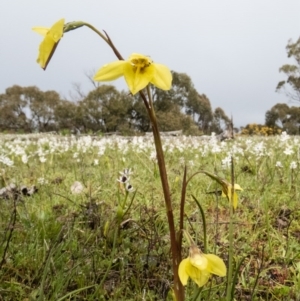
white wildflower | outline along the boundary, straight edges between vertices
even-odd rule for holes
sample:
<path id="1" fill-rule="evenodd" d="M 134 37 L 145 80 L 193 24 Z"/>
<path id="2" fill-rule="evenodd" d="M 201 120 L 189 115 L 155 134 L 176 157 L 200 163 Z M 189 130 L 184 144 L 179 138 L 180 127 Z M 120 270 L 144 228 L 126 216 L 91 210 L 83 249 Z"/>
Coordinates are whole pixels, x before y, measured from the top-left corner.
<path id="1" fill-rule="evenodd" d="M 126 183 L 126 190 L 129 192 L 135 191 L 134 190 L 133 186 L 129 183 Z"/>
<path id="2" fill-rule="evenodd" d="M 2 155 L 0 155 L 0 162 L 1 162 L 5 165 L 9 166 L 13 166 L 14 164 L 14 162 L 7 157 Z"/>
<path id="3" fill-rule="evenodd" d="M 78 181 L 76 181 L 72 184 L 71 188 L 71 192 L 74 194 L 80 194 L 84 189 L 84 187 L 82 183 Z"/>
<path id="4" fill-rule="evenodd" d="M 295 152 L 293 151 L 291 146 L 287 146 L 285 150 L 283 152 L 284 154 L 289 155 L 293 154 Z"/>
<path id="5" fill-rule="evenodd" d="M 23 154 L 21 158 L 22 162 L 25 164 L 29 163 L 28 162 L 28 156 L 25 154 Z"/>
<path id="6" fill-rule="evenodd" d="M 153 150 L 150 154 L 150 160 L 156 162 L 157 160 L 156 152 L 154 151 Z"/>
<path id="7" fill-rule="evenodd" d="M 38 184 L 43 185 L 48 184 L 48 182 L 45 178 L 41 177 L 37 179 Z"/>
<path id="8" fill-rule="evenodd" d="M 290 169 L 296 169 L 297 167 L 297 163 L 294 161 L 293 160 L 290 164 Z"/>
<path id="9" fill-rule="evenodd" d="M 45 163 L 47 160 L 44 156 L 40 156 L 39 159 L 41 163 Z"/>
<path id="10" fill-rule="evenodd" d="M 225 168 L 229 168 L 231 165 L 231 155 L 229 155 L 223 159 L 222 159 L 221 163 L 222 161 L 222 166 Z"/>

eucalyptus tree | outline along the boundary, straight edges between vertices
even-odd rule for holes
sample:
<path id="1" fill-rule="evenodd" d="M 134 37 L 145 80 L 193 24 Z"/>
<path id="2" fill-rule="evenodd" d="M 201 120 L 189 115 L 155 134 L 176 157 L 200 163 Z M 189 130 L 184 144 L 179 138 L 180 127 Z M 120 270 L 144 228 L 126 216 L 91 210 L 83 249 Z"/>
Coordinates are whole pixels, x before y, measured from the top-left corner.
<path id="1" fill-rule="evenodd" d="M 30 118 L 26 115 L 28 115 L 28 102 L 24 95 L 24 88 L 17 85 L 7 88 L 3 94 L 0 94 L 0 129 L 2 130 L 17 131 L 21 131 L 30 132 L 32 129 Z"/>
<path id="2" fill-rule="evenodd" d="M 42 91 L 38 88 L 34 86 L 24 87 L 24 96 L 27 101 L 29 106 L 32 123 L 34 124 L 35 130 L 42 132 L 49 131 L 57 129 L 55 118 L 55 113 L 56 107 L 60 104 L 61 100 L 60 96 L 57 92 L 52 90 L 46 91 Z"/>
<path id="3" fill-rule="evenodd" d="M 294 59 L 292 64 L 285 64 L 278 70 L 283 73 L 287 76 L 287 79 L 279 82 L 276 89 L 278 91 L 282 91 L 288 96 L 289 100 L 296 101 L 300 101 L 300 36 L 296 42 L 290 40 L 287 45 L 286 48 L 288 58 Z"/>

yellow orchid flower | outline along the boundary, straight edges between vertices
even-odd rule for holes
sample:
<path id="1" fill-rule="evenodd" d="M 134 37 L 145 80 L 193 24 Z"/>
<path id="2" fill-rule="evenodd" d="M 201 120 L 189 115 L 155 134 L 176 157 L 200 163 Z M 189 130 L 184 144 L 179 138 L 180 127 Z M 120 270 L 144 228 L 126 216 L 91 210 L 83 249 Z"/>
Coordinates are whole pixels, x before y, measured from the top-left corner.
<path id="1" fill-rule="evenodd" d="M 227 270 L 223 260 L 219 257 L 213 254 L 203 254 L 197 246 L 191 245 L 189 253 L 189 257 L 182 260 L 179 266 L 178 273 L 181 282 L 185 287 L 189 278 L 190 278 L 200 287 L 204 286 L 207 282 L 212 274 L 218 275 L 218 276 L 222 277 L 226 276 L 226 272 Z"/>
<path id="2" fill-rule="evenodd" d="M 239 184 L 234 184 L 234 189 L 233 196 L 232 193 L 232 184 L 223 179 L 218 176 L 206 171 L 200 171 L 216 181 L 217 182 L 222 185 L 222 197 L 227 197 L 232 203 L 233 208 L 235 209 L 237 208 L 238 200 L 238 196 L 236 192 L 235 191 L 241 191 L 243 190 L 240 186 Z"/>
<path id="3" fill-rule="evenodd" d="M 239 184 L 234 184 L 234 190 L 233 195 L 232 192 L 232 186 L 231 184 L 224 181 L 223 180 L 222 187 L 222 197 L 228 197 L 229 201 L 232 202 L 233 208 L 235 209 L 237 208 L 238 200 L 238 196 L 236 192 L 235 191 L 241 191 L 243 190 L 240 186 Z"/>
<path id="4" fill-rule="evenodd" d="M 63 35 L 63 30 L 65 21 L 66 20 L 62 19 L 53 24 L 51 28 L 39 27 L 33 27 L 32 30 L 44 36 L 44 38 L 39 47 L 39 54 L 37 60 L 41 67 L 45 70 L 58 44 Z"/>
<path id="5" fill-rule="evenodd" d="M 111 81 L 123 76 L 125 79 L 130 91 L 133 95 L 137 93 L 144 88 L 150 83 L 163 90 L 170 90 L 172 81 L 172 76 L 170 70 L 164 65 L 155 63 L 147 56 L 139 54 L 134 53 L 126 60 L 122 60 L 113 62 L 105 65 L 97 71 L 94 77 L 94 81 Z"/>

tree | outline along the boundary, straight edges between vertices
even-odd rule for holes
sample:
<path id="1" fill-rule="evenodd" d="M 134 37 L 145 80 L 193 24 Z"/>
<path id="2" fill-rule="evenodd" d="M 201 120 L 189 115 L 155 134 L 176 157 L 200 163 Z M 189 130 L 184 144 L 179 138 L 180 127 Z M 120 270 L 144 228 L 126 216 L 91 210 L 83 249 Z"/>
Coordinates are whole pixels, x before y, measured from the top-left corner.
<path id="1" fill-rule="evenodd" d="M 103 108 L 102 112 L 102 116 L 105 126 L 107 132 L 114 132 L 118 131 L 123 132 L 128 132 L 130 125 L 130 109 L 132 108 L 132 104 L 133 100 L 131 96 L 123 91 L 121 91 L 114 97 L 107 98 L 103 100 L 102 107 Z"/>
<path id="2" fill-rule="evenodd" d="M 145 107 L 142 99 L 140 95 L 136 93 L 136 95 L 132 97 L 131 109 L 130 107 L 129 110 L 129 116 L 130 122 L 129 120 L 130 126 L 131 128 L 141 132 L 147 132 L 149 131 L 151 126 L 147 111 Z"/>
<path id="3" fill-rule="evenodd" d="M 126 124 L 129 124 L 130 116 L 129 109 L 131 106 L 131 102 L 129 97 L 123 92 L 117 91 L 115 87 L 110 85 L 101 85 L 89 93 L 86 98 L 79 102 L 83 116 L 81 118 L 84 120 L 85 126 L 93 131 L 113 132 L 118 130 Z"/>
<path id="4" fill-rule="evenodd" d="M 213 115 L 211 105 L 209 100 L 205 94 L 198 94 L 195 89 L 195 92 L 191 93 L 191 94 L 187 101 L 186 106 L 186 112 L 187 114 L 192 116 L 192 119 L 197 123 L 198 127 L 203 133 L 208 134 L 210 131 L 210 127 L 213 119 Z"/>
<path id="5" fill-rule="evenodd" d="M 295 101 L 300 101 L 300 36 L 299 39 L 294 43 L 291 39 L 288 43 L 286 47 L 287 53 L 288 58 L 292 58 L 294 60 L 294 64 L 287 64 L 282 66 L 279 71 L 284 73 L 287 77 L 288 80 L 280 81 L 277 86 L 276 91 L 281 91 L 283 90 L 290 100 Z"/>
<path id="6" fill-rule="evenodd" d="M 82 119 L 81 120 L 80 108 L 77 103 L 72 102 L 67 100 L 61 100 L 60 102 L 55 108 L 54 114 L 56 123 L 59 130 L 68 130 L 76 133 L 81 131 L 79 130 L 84 128 L 84 123 Z"/>
<path id="7" fill-rule="evenodd" d="M 195 129 L 194 125 L 197 125 L 199 130 L 205 133 L 209 131 L 209 125 L 212 120 L 212 113 L 209 99 L 203 94 L 202 95 L 197 92 L 191 79 L 186 73 L 179 73 L 172 71 L 173 80 L 172 83 L 172 88 L 168 91 L 164 91 L 154 88 L 153 89 L 153 96 L 155 108 L 159 119 L 160 119 L 159 123 L 164 129 L 167 128 L 174 130 L 176 129 L 185 128 L 185 132 L 190 130 L 186 127 L 189 125 L 193 128 L 192 132 L 195 133 Z M 185 113 L 192 117 L 192 118 L 185 119 Z M 194 124 L 190 123 L 194 120 Z M 167 113 L 165 115 L 161 112 Z M 175 115 L 174 112 L 178 112 Z"/>
<path id="8" fill-rule="evenodd" d="M 281 129 L 282 131 L 286 131 L 288 134 L 293 135 L 299 134 L 300 124 L 300 108 L 294 106 L 290 107 L 286 104 L 282 103 L 277 103 L 279 104 L 274 105 L 271 109 L 266 112 L 265 117 L 265 125 L 268 127 L 275 129 Z"/>
<path id="9" fill-rule="evenodd" d="M 28 103 L 24 95 L 24 88 L 19 86 L 15 85 L 6 89 L 5 93 L 0 95 L 0 129 L 3 130 L 21 131 L 30 132 L 32 129 L 32 125 L 29 119 L 26 114 L 26 110 L 28 107 Z"/>
<path id="10" fill-rule="evenodd" d="M 288 115 L 285 123 L 284 124 L 284 128 L 283 128 L 288 134 L 293 135 L 299 135 L 300 133 L 300 108 L 298 107 L 293 106 L 289 108 Z"/>
<path id="11" fill-rule="evenodd" d="M 229 127 L 230 123 L 230 119 L 229 118 L 225 113 L 223 109 L 219 107 L 218 107 L 214 110 L 213 117 L 213 121 L 211 127 L 211 131 L 216 133 L 219 134 Z"/>
<path id="12" fill-rule="evenodd" d="M 184 108 L 188 99 L 195 89 L 190 77 L 184 73 L 178 73 L 172 70 L 172 77 L 173 77 L 171 90 L 165 91 L 155 88 L 154 86 L 152 90 L 153 94 L 153 99 L 156 104 L 156 110 L 160 110 L 165 107 L 165 111 L 168 109 L 164 103 L 170 103 L 177 105 L 181 108 Z"/>
<path id="13" fill-rule="evenodd" d="M 265 115 L 265 124 L 270 127 L 274 127 L 277 126 L 281 128 L 283 127 L 285 122 L 287 121 L 289 112 L 290 109 L 288 105 L 284 103 L 278 103 L 271 108 L 271 110 L 268 110 Z"/>
<path id="14" fill-rule="evenodd" d="M 55 110 L 57 106 L 61 102 L 60 95 L 55 91 L 46 91 L 44 92 L 33 86 L 34 87 L 28 87 L 24 88 L 24 96 L 28 103 L 29 107 L 31 111 L 31 118 L 36 130 L 42 132 L 56 130 L 57 126 L 55 122 Z"/>

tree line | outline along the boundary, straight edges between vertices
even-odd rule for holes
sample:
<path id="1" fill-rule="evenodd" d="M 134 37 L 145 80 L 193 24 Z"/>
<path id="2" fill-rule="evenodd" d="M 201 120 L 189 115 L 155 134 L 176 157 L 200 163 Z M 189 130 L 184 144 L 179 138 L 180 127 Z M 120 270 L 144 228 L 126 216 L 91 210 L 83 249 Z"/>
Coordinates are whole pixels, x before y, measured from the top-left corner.
<path id="1" fill-rule="evenodd" d="M 100 133 L 118 132 L 122 134 L 136 134 L 150 131 L 151 127 L 142 100 L 139 95 L 133 96 L 124 91 L 118 91 L 113 85 L 94 85 L 94 89 L 86 95 L 80 94 L 80 88 L 76 89 L 80 96 L 80 100 L 74 101 L 64 99 L 55 91 L 42 91 L 35 86 L 25 87 L 15 85 L 6 89 L 5 93 L 0 94 L 0 132 L 34 132 L 59 131 L 87 133 Z M 185 134 L 192 135 L 210 134 L 214 132 L 218 134 L 230 126 L 230 120 L 222 108 L 218 107 L 213 110 L 209 99 L 205 94 L 200 94 L 195 88 L 190 77 L 186 74 L 172 71 L 173 78 L 172 87 L 169 91 L 163 91 L 152 87 L 153 99 L 159 125 L 161 131 L 171 131 L 182 130 Z M 289 134 L 300 134 L 300 108 L 296 106 L 289 106 L 284 103 L 278 103 L 265 113 L 265 125 L 249 124 L 242 128 L 242 133 L 247 134 L 273 135 L 285 131 Z M 279 70 L 288 78 L 278 83 L 276 90 L 284 93 L 290 101 L 300 103 L 300 37 L 295 43 L 291 39 L 286 46 L 287 56 L 293 60 L 293 64 L 285 64 Z"/>
<path id="2" fill-rule="evenodd" d="M 135 134 L 150 131 L 151 127 L 142 100 L 139 95 L 133 96 L 124 91 L 118 91 L 114 86 L 102 84 L 96 87 L 85 96 L 81 94 L 82 98 L 74 102 L 63 98 L 55 91 L 42 91 L 35 86 L 23 87 L 15 85 L 6 89 L 5 93 L 0 94 L 0 131 L 13 132 L 31 132 L 64 131 L 69 132 L 92 133 L 100 132 L 104 133 L 115 132 L 126 134 Z M 212 109 L 211 104 L 207 96 L 197 92 L 189 76 L 183 73 L 173 72 L 173 84 L 170 91 L 162 91 L 152 87 L 154 105 L 156 110 L 158 120 L 161 131 L 172 131 L 181 130 L 187 134 L 208 134 L 212 132 L 221 133 L 230 121 L 222 108 Z"/>

